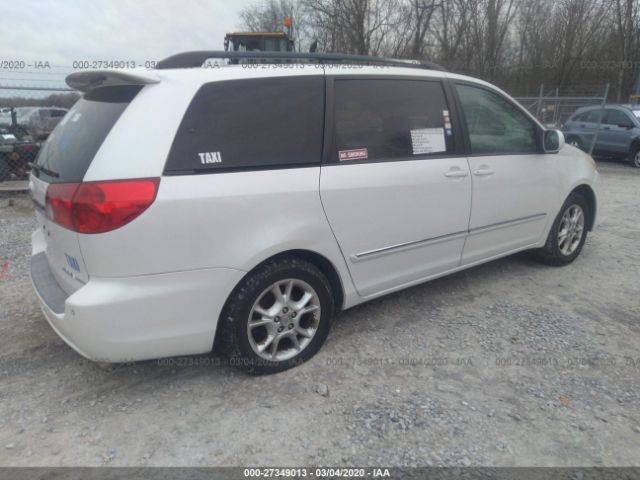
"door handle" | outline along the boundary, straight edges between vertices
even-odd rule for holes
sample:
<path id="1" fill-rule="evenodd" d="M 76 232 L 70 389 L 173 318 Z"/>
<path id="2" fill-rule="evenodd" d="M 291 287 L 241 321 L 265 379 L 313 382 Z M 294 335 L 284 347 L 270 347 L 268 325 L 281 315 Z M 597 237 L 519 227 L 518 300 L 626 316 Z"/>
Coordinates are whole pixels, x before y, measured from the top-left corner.
<path id="1" fill-rule="evenodd" d="M 494 173 L 494 171 L 488 168 L 480 168 L 473 171 L 474 175 L 479 176 L 486 176 L 493 175 Z"/>
<path id="2" fill-rule="evenodd" d="M 452 178 L 462 178 L 468 176 L 468 172 L 463 170 L 457 169 L 459 170 L 454 170 L 452 169 L 444 174 L 445 177 Z"/>

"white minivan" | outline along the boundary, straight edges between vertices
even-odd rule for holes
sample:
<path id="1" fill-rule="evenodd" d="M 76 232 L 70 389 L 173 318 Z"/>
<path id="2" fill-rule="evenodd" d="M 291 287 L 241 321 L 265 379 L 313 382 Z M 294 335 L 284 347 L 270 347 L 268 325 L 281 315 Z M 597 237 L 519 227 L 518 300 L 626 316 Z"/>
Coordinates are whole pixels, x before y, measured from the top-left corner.
<path id="1" fill-rule="evenodd" d="M 255 374 L 281 371 L 311 358 L 324 343 L 335 313 L 380 296 L 519 251 L 532 250 L 548 265 L 566 265 L 575 259 L 596 222 L 598 173 L 590 156 L 565 143 L 561 132 L 546 129 L 505 93 L 484 81 L 445 72 L 433 66 L 376 58 L 334 55 L 283 53 L 291 63 L 247 63 L 195 69 L 221 52 L 193 52 L 168 58 L 154 70 L 87 71 L 69 75 L 67 83 L 85 93 L 55 129 L 41 149 L 29 181 L 39 227 L 33 235 L 31 278 L 46 318 L 60 337 L 80 354 L 100 362 L 120 362 L 207 352 L 220 347 L 236 364 Z"/>

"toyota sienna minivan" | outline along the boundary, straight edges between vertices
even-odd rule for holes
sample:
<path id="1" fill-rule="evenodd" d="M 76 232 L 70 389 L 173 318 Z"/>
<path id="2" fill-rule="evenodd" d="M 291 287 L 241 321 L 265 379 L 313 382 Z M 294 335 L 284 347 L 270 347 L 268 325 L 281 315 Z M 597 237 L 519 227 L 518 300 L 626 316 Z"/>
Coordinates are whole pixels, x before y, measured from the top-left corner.
<path id="1" fill-rule="evenodd" d="M 224 350 L 237 365 L 252 373 L 275 373 L 310 359 L 326 340 L 334 314 L 362 302 L 523 250 L 531 250 L 547 265 L 568 265 L 580 254 L 587 234 L 596 224 L 598 175 L 592 158 L 566 143 L 561 132 L 546 129 L 508 95 L 486 82 L 440 70 L 436 67 L 370 57 L 370 65 L 346 65 L 350 58 L 316 54 L 306 63 L 237 64 L 215 68 L 196 68 L 217 52 L 192 52 L 168 58 L 154 70 L 111 70 L 78 72 L 67 77 L 67 84 L 85 93 L 46 140 L 32 169 L 30 187 L 39 227 L 32 236 L 32 281 L 46 319 L 59 336 L 82 356 L 101 362 L 121 362 Z"/>

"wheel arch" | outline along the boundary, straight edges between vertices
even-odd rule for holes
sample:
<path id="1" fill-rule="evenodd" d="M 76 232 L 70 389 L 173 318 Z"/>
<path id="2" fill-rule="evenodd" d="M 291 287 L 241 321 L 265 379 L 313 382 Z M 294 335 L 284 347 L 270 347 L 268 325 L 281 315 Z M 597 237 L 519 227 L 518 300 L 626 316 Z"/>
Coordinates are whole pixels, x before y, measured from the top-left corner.
<path id="1" fill-rule="evenodd" d="M 219 324 L 231 297 L 247 276 L 251 274 L 266 262 L 286 257 L 295 257 L 309 262 L 316 266 L 326 277 L 331 287 L 334 299 L 335 309 L 335 314 L 343 309 L 345 297 L 344 287 L 337 269 L 329 259 L 322 255 L 314 251 L 303 249 L 289 249 L 270 256 L 264 259 L 248 271 L 242 277 L 231 290 L 220 312 L 218 321 L 214 337 L 213 350 L 220 350 L 220 346 L 221 338 Z"/>
<path id="2" fill-rule="evenodd" d="M 246 273 L 238 282 L 232 291 L 233 292 L 244 279 L 265 263 L 277 259 L 287 257 L 295 257 L 307 261 L 317 267 L 326 277 L 331 287 L 337 312 L 343 309 L 345 297 L 344 285 L 336 267 L 327 257 L 315 251 L 304 249 L 289 249 L 277 253 L 263 259 Z"/>
<path id="3" fill-rule="evenodd" d="M 587 227 L 588 231 L 592 231 L 594 223 L 595 217 L 596 219 L 597 203 L 595 193 L 589 185 L 585 184 L 581 184 L 576 187 L 571 191 L 570 195 L 576 193 L 582 195 L 587 201 L 589 208 L 589 214 Z"/>
<path id="4" fill-rule="evenodd" d="M 563 132 L 564 136 L 565 134 L 565 139 L 566 143 L 570 143 L 571 139 L 576 139 L 581 142 L 582 142 L 582 140 L 579 135 L 575 133 Z"/>

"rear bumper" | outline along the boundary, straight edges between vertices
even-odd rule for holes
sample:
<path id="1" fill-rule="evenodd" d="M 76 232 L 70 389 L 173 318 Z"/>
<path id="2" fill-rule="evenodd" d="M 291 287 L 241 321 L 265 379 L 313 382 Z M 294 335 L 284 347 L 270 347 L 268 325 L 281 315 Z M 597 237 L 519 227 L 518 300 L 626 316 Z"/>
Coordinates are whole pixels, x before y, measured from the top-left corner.
<path id="1" fill-rule="evenodd" d="M 54 331 L 72 348 L 85 357 L 95 361 L 108 362 L 124 362 L 180 355 L 204 353 L 211 350 L 220 313 L 227 297 L 245 272 L 223 268 L 119 278 L 91 278 L 87 284 L 68 296 L 62 292 L 51 272 L 47 273 L 42 263 L 42 252 L 34 252 L 32 259 L 32 282 L 44 314 Z M 59 295 L 65 296 L 60 303 Z M 48 268 L 45 256 L 44 265 Z"/>

